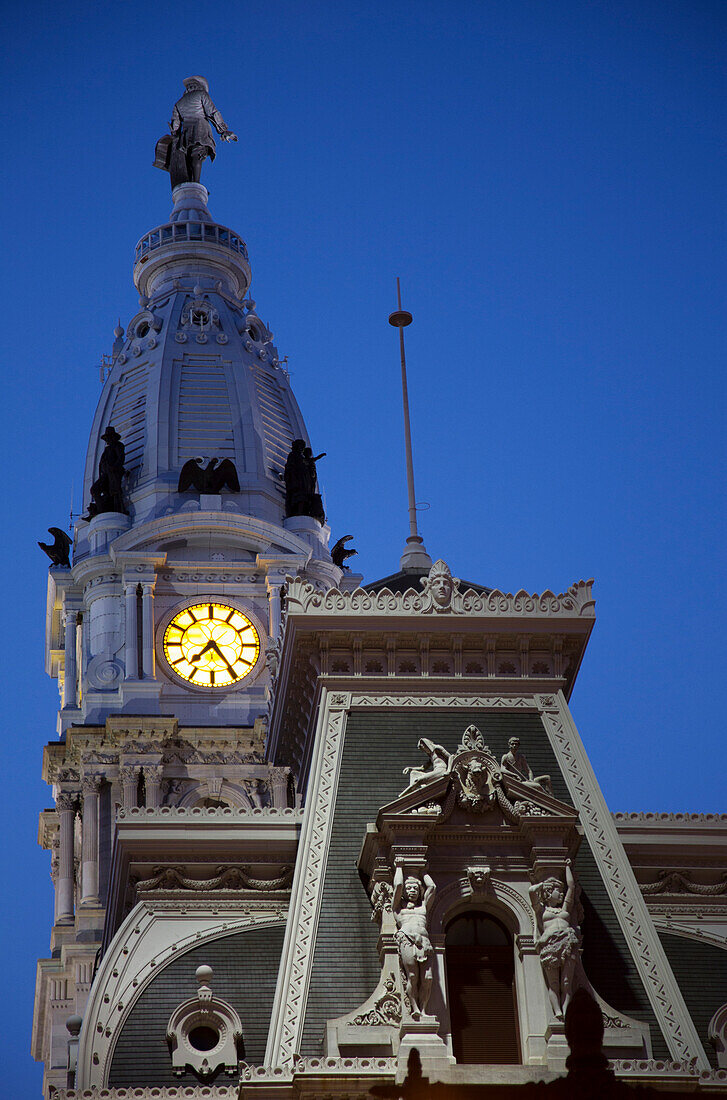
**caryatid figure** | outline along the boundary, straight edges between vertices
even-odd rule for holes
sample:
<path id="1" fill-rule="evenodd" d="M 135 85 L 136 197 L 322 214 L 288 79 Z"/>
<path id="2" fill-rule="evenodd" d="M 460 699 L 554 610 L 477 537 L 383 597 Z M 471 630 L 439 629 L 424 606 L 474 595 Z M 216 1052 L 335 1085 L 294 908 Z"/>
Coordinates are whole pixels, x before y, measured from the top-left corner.
<path id="1" fill-rule="evenodd" d="M 207 80 L 201 76 L 192 76 L 183 81 L 185 92 L 174 106 L 170 126 L 171 136 L 164 136 L 157 144 L 155 165 L 170 172 L 172 189 L 184 182 L 199 182 L 202 163 L 208 157 L 213 160 L 216 154 L 216 147 L 212 132 L 212 126 L 224 141 L 237 141 L 237 137 L 228 127 L 211 99 Z"/>
<path id="2" fill-rule="evenodd" d="M 428 933 L 428 919 L 436 891 L 435 883 L 429 875 L 425 874 L 422 880 L 414 876 L 405 877 L 402 863 L 397 859 L 393 885 L 392 911 L 397 927 L 396 936 L 400 958 L 406 979 L 405 990 L 410 1002 L 412 1018 L 416 1020 L 425 1015 L 433 980 L 433 949 Z"/>
<path id="3" fill-rule="evenodd" d="M 551 1006 L 556 1017 L 562 1020 L 572 996 L 576 966 L 580 957 L 581 943 L 577 895 L 577 887 L 570 860 L 565 861 L 565 886 L 560 879 L 553 876 L 530 888 L 531 901 L 536 917 L 538 934 L 535 941 L 546 980 Z"/>

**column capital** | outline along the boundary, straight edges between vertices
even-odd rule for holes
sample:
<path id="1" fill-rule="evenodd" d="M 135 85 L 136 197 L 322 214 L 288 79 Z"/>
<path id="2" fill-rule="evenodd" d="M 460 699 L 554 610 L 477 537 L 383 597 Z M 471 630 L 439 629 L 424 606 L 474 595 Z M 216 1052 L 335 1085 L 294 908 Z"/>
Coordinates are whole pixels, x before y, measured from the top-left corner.
<path id="1" fill-rule="evenodd" d="M 60 790 L 56 796 L 56 810 L 60 812 L 71 810 L 75 811 L 78 806 L 80 790 Z"/>
<path id="2" fill-rule="evenodd" d="M 141 765 L 122 765 L 119 770 L 120 777 L 123 783 L 128 783 L 137 781 L 141 770 Z"/>
<path id="3" fill-rule="evenodd" d="M 83 775 L 81 782 L 82 791 L 84 795 L 98 793 L 104 777 L 100 774 L 87 773 Z"/>

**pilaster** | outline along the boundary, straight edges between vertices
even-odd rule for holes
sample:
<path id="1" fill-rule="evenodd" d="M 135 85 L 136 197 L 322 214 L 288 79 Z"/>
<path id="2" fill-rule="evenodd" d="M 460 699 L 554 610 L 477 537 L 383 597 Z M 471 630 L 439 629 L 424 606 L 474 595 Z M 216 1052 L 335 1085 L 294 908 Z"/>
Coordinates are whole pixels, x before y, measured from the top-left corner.
<path id="1" fill-rule="evenodd" d="M 100 775 L 89 774 L 84 776 L 82 781 L 83 803 L 82 860 L 82 882 L 81 905 L 87 907 L 99 907 L 99 793 L 102 779 Z"/>

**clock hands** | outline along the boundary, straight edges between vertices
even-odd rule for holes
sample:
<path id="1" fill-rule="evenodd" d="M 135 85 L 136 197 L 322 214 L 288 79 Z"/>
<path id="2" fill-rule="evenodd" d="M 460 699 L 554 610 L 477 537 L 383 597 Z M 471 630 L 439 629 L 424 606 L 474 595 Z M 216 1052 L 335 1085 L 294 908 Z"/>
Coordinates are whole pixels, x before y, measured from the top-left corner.
<path id="1" fill-rule="evenodd" d="M 219 658 L 223 661 L 231 675 L 234 677 L 237 675 L 233 667 L 222 652 L 217 644 L 214 640 L 209 640 L 198 654 L 189 657 L 189 661 L 193 664 L 197 664 L 204 654 L 210 650 L 214 650 Z"/>
<path id="2" fill-rule="evenodd" d="M 214 648 L 220 656 L 221 655 L 216 643 L 211 639 L 196 656 L 190 656 L 189 659 L 190 663 L 196 664 L 207 651 Z"/>

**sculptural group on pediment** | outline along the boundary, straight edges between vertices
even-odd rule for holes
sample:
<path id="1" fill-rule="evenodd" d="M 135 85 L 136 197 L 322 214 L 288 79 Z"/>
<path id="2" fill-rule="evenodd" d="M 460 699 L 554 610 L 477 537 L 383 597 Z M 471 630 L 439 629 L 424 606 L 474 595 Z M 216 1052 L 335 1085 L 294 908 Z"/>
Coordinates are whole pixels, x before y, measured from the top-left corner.
<path id="1" fill-rule="evenodd" d="M 535 776 L 528 764 L 524 754 L 520 749 L 520 739 L 516 737 L 511 737 L 508 742 L 508 752 L 504 754 L 501 760 L 501 769 L 504 774 L 520 780 L 526 785 L 552 794 L 551 780 L 549 775 Z"/>
<path id="2" fill-rule="evenodd" d="M 426 789 L 447 776 L 451 780 L 445 792 L 434 791 L 435 801 L 410 808 L 408 812 L 439 812 L 446 819 L 457 806 L 469 812 L 484 813 L 499 805 L 507 820 L 515 821 L 528 816 L 546 816 L 552 810 L 537 797 L 540 793 L 552 798 L 550 776 L 534 776 L 520 747 L 519 738 L 510 738 L 508 751 L 502 757 L 500 763 L 484 741 L 479 730 L 472 725 L 464 733 L 460 744 L 454 753 L 425 737 L 419 738 L 418 747 L 429 759 L 423 766 L 409 766 L 403 770 L 410 782 L 401 795 Z M 524 788 L 533 794 L 525 798 Z"/>
<path id="3" fill-rule="evenodd" d="M 420 767 L 413 766 L 404 768 L 403 774 L 409 775 L 409 789 L 415 788 L 443 775 L 449 772 L 451 764 L 451 754 L 442 746 L 435 743 L 428 738 L 422 737 L 418 742 L 417 747 L 428 756 L 430 766 L 424 765 Z"/>

